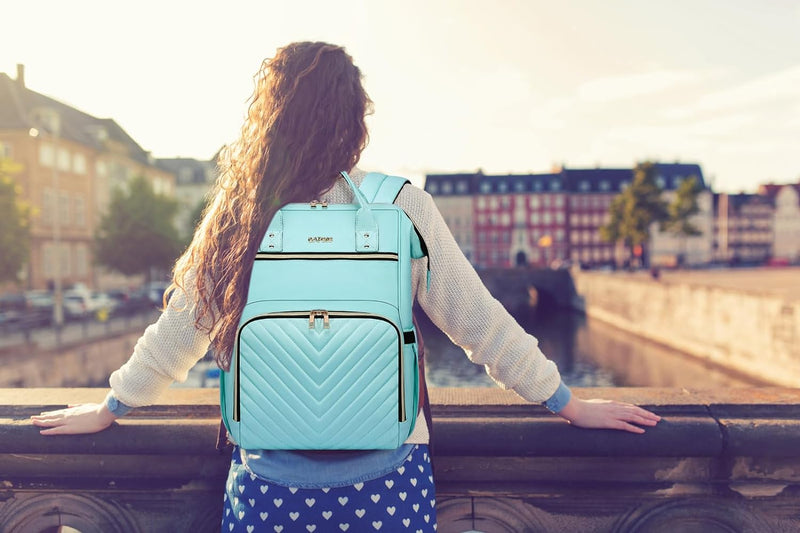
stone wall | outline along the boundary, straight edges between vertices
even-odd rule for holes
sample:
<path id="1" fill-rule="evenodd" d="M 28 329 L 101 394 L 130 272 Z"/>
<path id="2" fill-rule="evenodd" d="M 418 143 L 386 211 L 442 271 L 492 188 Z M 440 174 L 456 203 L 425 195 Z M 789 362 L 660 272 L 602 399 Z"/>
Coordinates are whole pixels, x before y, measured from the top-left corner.
<path id="1" fill-rule="evenodd" d="M 655 281 L 647 278 L 605 273 L 577 272 L 573 275 L 577 292 L 582 297 L 584 310 L 589 317 L 603 321 L 622 329 L 768 382 L 791 387 L 800 386 L 800 300 L 791 300 L 777 295 L 675 282 Z"/>
<path id="2" fill-rule="evenodd" d="M 113 336 L 84 343 L 68 345 L 58 349 L 43 351 L 36 349 L 35 345 L 14 348 L 11 352 L 0 355 L 0 387 L 63 387 L 92 385 L 97 386 L 106 385 L 110 373 L 120 367 L 130 356 L 137 340 L 143 331 L 139 328 L 131 332 L 117 334 Z"/>
<path id="3" fill-rule="evenodd" d="M 800 395 L 798 389 L 758 388 L 704 392 L 675 389 L 633 388 L 599 389 L 574 389 L 576 397 L 612 399 L 640 404 L 662 416 L 661 422 L 641 435 L 617 431 L 577 429 L 537 405 L 529 405 L 513 394 L 495 389 L 431 389 L 433 454 L 440 533 L 479 531 L 487 533 L 554 532 L 570 531 L 597 532 L 794 532 L 800 530 L 800 422 L 797 418 Z M 93 435 L 43 438 L 27 419 L 32 414 L 73 403 L 102 400 L 103 389 L 0 389 L 0 531 L 11 533 L 55 531 L 60 524 L 84 533 L 219 532 L 223 486 L 230 458 L 214 449 L 219 422 L 218 391 L 203 389 L 169 390 L 156 406 L 136 410 L 107 430 Z"/>

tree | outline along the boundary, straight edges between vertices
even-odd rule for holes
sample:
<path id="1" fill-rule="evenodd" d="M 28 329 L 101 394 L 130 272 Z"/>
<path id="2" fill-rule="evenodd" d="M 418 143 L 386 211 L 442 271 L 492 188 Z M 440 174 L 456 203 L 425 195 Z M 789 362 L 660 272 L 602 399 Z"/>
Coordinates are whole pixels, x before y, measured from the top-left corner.
<path id="1" fill-rule="evenodd" d="M 686 254 L 686 241 L 688 237 L 697 236 L 703 234 L 700 230 L 690 219 L 699 212 L 698 196 L 702 189 L 696 177 L 691 176 L 681 182 L 672 201 L 668 207 L 668 217 L 663 225 L 664 229 L 680 239 L 681 254 L 679 260 L 679 264 L 684 261 Z"/>
<path id="2" fill-rule="evenodd" d="M 137 177 L 130 181 L 127 192 L 119 189 L 113 192 L 108 212 L 103 216 L 95 237 L 96 251 L 95 262 L 126 275 L 144 274 L 147 281 L 150 281 L 151 269 L 169 269 L 181 251 L 182 243 L 174 222 L 178 204 L 176 200 L 155 193 L 149 182 L 143 177 Z"/>
<path id="3" fill-rule="evenodd" d="M 647 245 L 650 239 L 651 225 L 656 222 L 662 223 L 667 220 L 668 216 L 666 203 L 661 199 L 661 190 L 656 183 L 655 175 L 656 171 L 655 166 L 651 163 L 641 163 L 633 170 L 633 179 L 629 186 L 613 199 L 609 209 L 610 218 L 606 225 L 600 228 L 601 237 L 608 242 L 622 242 L 629 248 L 632 258 L 639 254 L 643 265 L 647 263 Z"/>
<path id="4" fill-rule="evenodd" d="M 19 272 L 28 260 L 30 248 L 30 221 L 31 209 L 29 205 L 20 199 L 21 187 L 12 179 L 12 175 L 19 171 L 21 167 L 6 159 L 0 159 L 0 282 L 7 281 L 18 281 Z"/>

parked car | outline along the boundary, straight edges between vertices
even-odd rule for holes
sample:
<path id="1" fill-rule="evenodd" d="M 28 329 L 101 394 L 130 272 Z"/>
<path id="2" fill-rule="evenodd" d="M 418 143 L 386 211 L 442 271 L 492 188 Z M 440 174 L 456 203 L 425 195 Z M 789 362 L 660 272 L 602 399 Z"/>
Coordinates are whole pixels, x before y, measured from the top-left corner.
<path id="1" fill-rule="evenodd" d="M 47 291 L 28 291 L 23 293 L 8 293 L 0 296 L 0 325 L 7 327 L 31 328 L 51 325 L 53 316 L 53 298 Z"/>
<path id="2" fill-rule="evenodd" d="M 91 316 L 92 312 L 92 303 L 90 293 L 82 291 L 66 291 L 63 295 L 63 304 L 64 318 L 67 320 L 84 320 Z"/>
<path id="3" fill-rule="evenodd" d="M 162 305 L 164 292 L 165 292 L 170 284 L 170 282 L 164 281 L 156 281 L 149 283 L 145 286 L 149 300 L 154 304 L 159 307 Z"/>
<path id="4" fill-rule="evenodd" d="M 146 292 L 142 289 L 133 290 L 115 289 L 106 293 L 115 303 L 112 313 L 118 316 L 127 316 L 152 308 L 152 304 Z"/>

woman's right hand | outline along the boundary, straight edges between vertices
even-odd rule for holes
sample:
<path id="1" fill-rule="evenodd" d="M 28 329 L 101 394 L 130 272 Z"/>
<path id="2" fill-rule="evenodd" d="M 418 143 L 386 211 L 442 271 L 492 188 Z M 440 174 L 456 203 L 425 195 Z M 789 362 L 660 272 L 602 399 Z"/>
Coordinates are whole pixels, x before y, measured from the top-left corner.
<path id="1" fill-rule="evenodd" d="M 600 429 L 604 428 L 621 430 L 639 434 L 644 433 L 644 429 L 633 424 L 648 426 L 655 426 L 662 417 L 635 405 L 627 403 L 601 399 L 583 400 L 572 396 L 570 400 L 557 414 L 577 427 Z"/>
<path id="2" fill-rule="evenodd" d="M 115 421 L 117 417 L 109 411 L 105 404 L 90 404 L 73 405 L 63 409 L 46 412 L 31 417 L 32 424 L 39 427 L 50 428 L 39 431 L 43 435 L 58 435 L 94 433 L 104 430 Z"/>

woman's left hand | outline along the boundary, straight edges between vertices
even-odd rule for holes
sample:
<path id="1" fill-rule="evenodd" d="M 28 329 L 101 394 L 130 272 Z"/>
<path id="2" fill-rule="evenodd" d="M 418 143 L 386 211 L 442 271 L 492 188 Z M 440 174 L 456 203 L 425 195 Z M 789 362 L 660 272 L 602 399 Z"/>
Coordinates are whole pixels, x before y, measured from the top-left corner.
<path id="1" fill-rule="evenodd" d="M 96 433 L 107 428 L 118 418 L 109 411 L 105 403 L 99 404 L 90 403 L 70 406 L 64 409 L 46 412 L 31 417 L 32 424 L 39 427 L 50 428 L 39 431 L 43 435 L 59 435 Z"/>

